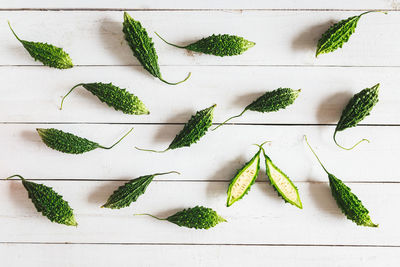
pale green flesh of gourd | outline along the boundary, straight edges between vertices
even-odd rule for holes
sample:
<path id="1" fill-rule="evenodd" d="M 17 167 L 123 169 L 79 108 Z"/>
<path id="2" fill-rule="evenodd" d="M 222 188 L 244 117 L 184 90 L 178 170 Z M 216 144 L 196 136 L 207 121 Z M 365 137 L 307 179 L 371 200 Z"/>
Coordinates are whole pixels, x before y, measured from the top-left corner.
<path id="1" fill-rule="evenodd" d="M 267 173 L 272 184 L 279 193 L 285 200 L 294 205 L 300 208 L 302 208 L 302 204 L 297 190 L 296 188 L 286 175 L 281 171 L 273 164 L 271 160 L 267 159 L 266 158 Z"/>
<path id="2" fill-rule="evenodd" d="M 242 170 L 234 181 L 230 188 L 228 202 L 228 206 L 232 205 L 235 202 L 243 196 L 252 184 L 255 179 L 257 178 L 259 166 L 259 155 L 256 157 L 246 166 Z"/>

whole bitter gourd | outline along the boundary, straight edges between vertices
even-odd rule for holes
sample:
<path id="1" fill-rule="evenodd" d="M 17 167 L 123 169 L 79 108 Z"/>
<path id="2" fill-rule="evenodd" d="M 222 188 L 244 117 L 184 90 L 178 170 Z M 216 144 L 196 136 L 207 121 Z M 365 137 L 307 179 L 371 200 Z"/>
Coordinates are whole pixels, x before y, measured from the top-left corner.
<path id="1" fill-rule="evenodd" d="M 103 208 L 118 209 L 128 207 L 131 203 L 136 201 L 140 195 L 144 194 L 148 186 L 153 180 L 155 176 L 163 175 L 173 173 L 181 174 L 175 171 L 170 172 L 162 173 L 157 173 L 155 174 L 142 176 L 135 179 L 133 179 L 121 186 L 116 190 L 113 193 L 108 199 L 106 203 L 101 207 Z"/>
<path id="2" fill-rule="evenodd" d="M 335 24 L 330 27 L 322 36 L 319 40 L 317 46 L 316 57 L 321 54 L 326 53 L 332 52 L 338 49 L 338 48 L 342 48 L 343 44 L 347 42 L 352 34 L 355 32 L 355 29 L 360 18 L 364 15 L 373 12 L 381 12 L 379 11 L 368 11 L 356 16 L 353 16 L 346 19 L 342 20 Z"/>
<path id="3" fill-rule="evenodd" d="M 130 93 L 126 89 L 122 89 L 110 83 L 109 84 L 97 82 L 99 83 L 82 83 L 78 84 L 71 88 L 69 92 L 63 97 L 61 103 L 60 110 L 62 109 L 64 100 L 76 87 L 81 86 L 83 87 L 97 97 L 100 101 L 105 103 L 109 106 L 126 114 L 138 115 L 149 114 L 150 113 L 141 100 L 136 96 Z"/>
<path id="4" fill-rule="evenodd" d="M 265 112 L 275 112 L 281 109 L 285 109 L 289 105 L 293 104 L 296 99 L 301 91 L 302 90 L 295 90 L 288 88 L 278 88 L 278 89 L 271 91 L 265 93 L 247 106 L 245 108 L 239 115 L 233 116 L 229 118 L 219 125 L 212 130 L 215 130 L 223 125 L 232 119 L 242 116 L 247 110 L 255 111 L 264 113 Z"/>
<path id="5" fill-rule="evenodd" d="M 184 127 L 179 133 L 173 140 L 170 144 L 168 148 L 162 151 L 158 151 L 154 150 L 144 149 L 136 147 L 136 149 L 144 151 L 157 152 L 161 153 L 162 152 L 187 146 L 188 148 L 192 144 L 197 142 L 200 138 L 204 136 L 212 124 L 214 107 L 215 109 L 216 103 L 210 107 L 197 112 L 196 114 L 192 116 L 190 120 L 186 123 Z"/>
<path id="6" fill-rule="evenodd" d="M 15 177 L 21 178 L 24 188 L 28 191 L 28 196 L 31 200 L 35 207 L 38 212 L 40 212 L 50 220 L 50 221 L 69 226 L 78 226 L 73 213 L 73 209 L 69 205 L 67 201 L 63 200 L 62 196 L 57 193 L 50 187 L 40 184 L 25 180 L 22 176 L 18 175 L 14 175 L 7 178 L 8 179 Z"/>
<path id="7" fill-rule="evenodd" d="M 9 21 L 8 24 L 13 34 L 16 38 L 24 47 L 33 58 L 43 63 L 44 65 L 60 69 L 66 69 L 74 67 L 72 61 L 70 57 L 63 49 L 50 44 L 39 42 L 33 42 L 20 39 L 16 34 L 12 28 Z"/>
<path id="8" fill-rule="evenodd" d="M 355 194 L 351 192 L 351 189 L 347 186 L 339 179 L 329 172 L 327 170 L 322 163 L 308 142 L 306 137 L 305 139 L 307 144 L 325 172 L 328 174 L 329 182 L 330 187 L 333 198 L 335 199 L 338 206 L 348 219 L 353 221 L 358 225 L 372 227 L 378 227 L 378 225 L 373 223 L 369 215 L 369 212 Z"/>
<path id="9" fill-rule="evenodd" d="M 218 213 L 210 208 L 208 208 L 201 206 L 196 206 L 192 208 L 185 209 L 174 214 L 166 218 L 159 218 L 153 215 L 149 214 L 135 214 L 138 215 L 146 215 L 150 216 L 159 220 L 166 220 L 179 226 L 183 227 L 199 229 L 208 229 L 213 227 L 222 222 L 226 222 L 226 220 L 217 214 Z"/>
<path id="10" fill-rule="evenodd" d="M 225 34 L 212 35 L 195 42 L 186 46 L 179 46 L 166 41 L 160 35 L 156 33 L 156 35 L 166 43 L 175 47 L 212 55 L 223 57 L 226 56 L 232 56 L 239 55 L 255 45 L 255 43 L 238 36 Z"/>
<path id="11" fill-rule="evenodd" d="M 175 85 L 181 83 L 185 81 L 190 77 L 191 73 L 182 81 L 176 83 L 172 83 L 165 81 L 162 77 L 160 69 L 158 62 L 158 57 L 154 45 L 145 28 L 143 28 L 140 22 L 135 20 L 126 12 L 124 12 L 123 32 L 126 40 L 128 44 L 133 52 L 134 56 L 138 59 L 141 64 L 149 73 L 163 82 L 171 85 Z"/>
<path id="12" fill-rule="evenodd" d="M 43 142 L 49 147 L 56 150 L 64 153 L 75 154 L 80 154 L 91 151 L 98 148 L 107 149 L 111 149 L 126 137 L 133 129 L 133 128 L 129 130 L 126 134 L 110 147 L 105 147 L 95 142 L 89 140 L 85 138 L 80 137 L 73 134 L 56 129 L 52 128 L 45 129 L 41 128 L 38 128 L 37 131 Z"/>
<path id="13" fill-rule="evenodd" d="M 379 86 L 381 85 L 378 83 L 372 87 L 364 89 L 352 97 L 346 106 L 343 110 L 340 118 L 335 130 L 333 137 L 335 143 L 341 148 L 348 150 L 350 150 L 357 146 L 360 143 L 364 141 L 370 141 L 366 139 L 362 139 L 350 148 L 346 148 L 338 144 L 336 140 L 336 136 L 337 132 L 342 131 L 348 128 L 354 127 L 367 116 L 369 115 L 373 108 L 378 102 Z"/>

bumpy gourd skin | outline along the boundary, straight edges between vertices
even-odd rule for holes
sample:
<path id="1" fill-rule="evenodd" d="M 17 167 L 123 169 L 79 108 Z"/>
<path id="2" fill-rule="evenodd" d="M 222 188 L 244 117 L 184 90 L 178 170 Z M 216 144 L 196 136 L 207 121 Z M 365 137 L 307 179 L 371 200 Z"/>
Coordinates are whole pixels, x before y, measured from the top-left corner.
<path id="1" fill-rule="evenodd" d="M 133 179 L 121 186 L 116 190 L 113 193 L 108 199 L 106 203 L 102 207 L 106 208 L 117 209 L 128 207 L 131 203 L 136 201 L 140 195 L 144 194 L 148 186 L 153 180 L 155 176 L 167 174 L 171 173 L 175 173 L 180 174 L 175 171 L 165 173 L 158 173 L 150 175 L 143 176 Z"/>
<path id="2" fill-rule="evenodd" d="M 243 167 L 238 170 L 236 174 L 231 180 L 228 188 L 227 195 L 227 207 L 229 207 L 237 201 L 243 198 L 249 192 L 251 187 L 255 182 L 258 176 L 260 167 L 260 161 L 261 147 L 257 152 Z M 233 199 L 232 196 L 235 184 L 236 184 L 238 179 L 244 171 L 245 171 L 253 165 L 254 164 L 256 164 L 256 169 L 254 174 L 252 178 L 251 178 L 244 191 L 240 196 L 240 197 Z"/>
<path id="3" fill-rule="evenodd" d="M 40 212 L 50 220 L 50 221 L 71 226 L 77 226 L 77 223 L 74 217 L 72 208 L 69 205 L 67 201 L 63 200 L 62 196 L 60 195 L 51 188 L 44 185 L 28 181 L 22 178 L 22 183 L 28 192 L 28 196 L 32 201 L 38 212 Z"/>
<path id="4" fill-rule="evenodd" d="M 274 112 L 279 110 L 284 109 L 288 106 L 294 103 L 299 94 L 301 90 L 295 90 L 288 88 L 280 88 L 275 90 L 266 92 L 266 93 L 247 106 L 244 110 L 249 110 L 261 112 Z"/>
<path id="5" fill-rule="evenodd" d="M 341 180 L 337 178 L 333 175 L 329 173 L 328 175 L 329 179 L 330 188 L 331 188 L 332 195 L 336 201 L 339 207 L 346 216 L 349 219 L 356 223 L 357 225 L 373 227 L 377 227 L 378 225 L 373 223 L 369 215 L 369 211 L 363 206 L 362 202 L 358 199 L 356 195 L 352 193 L 350 188 L 344 184 Z"/>
<path id="6" fill-rule="evenodd" d="M 357 16 L 353 16 L 339 22 L 331 26 L 322 36 L 319 40 L 317 46 L 316 57 L 321 54 L 326 53 L 332 52 L 339 48 L 342 48 L 343 44 L 347 42 L 352 34 L 355 32 L 355 29 L 360 18 L 364 15 L 373 12 L 377 11 L 369 11 L 361 14 Z"/>
<path id="7" fill-rule="evenodd" d="M 192 144 L 197 142 L 201 137 L 205 135 L 207 131 L 212 124 L 213 116 L 213 112 L 216 105 L 214 105 L 198 112 L 192 116 L 190 120 L 186 123 L 184 127 L 181 131 L 174 139 L 169 146 L 168 149 L 174 149 L 186 146 L 190 146 Z"/>
<path id="8" fill-rule="evenodd" d="M 37 129 L 38 134 L 46 145 L 51 148 L 57 150 L 61 152 L 72 154 L 79 154 L 93 150 L 97 148 L 102 147 L 97 143 L 93 142 L 85 138 L 79 137 L 70 133 L 64 132 L 60 130 L 52 128 L 47 129 Z"/>
<path id="9" fill-rule="evenodd" d="M 367 88 L 354 95 L 350 100 L 344 109 L 335 130 L 335 132 L 344 130 L 351 127 L 355 126 L 367 116 L 369 115 L 372 109 L 378 102 L 379 83 L 371 88 Z"/>
<path id="10" fill-rule="evenodd" d="M 121 111 L 126 114 L 141 115 L 150 113 L 143 103 L 138 97 L 132 94 L 127 91 L 116 86 L 111 83 L 107 84 L 103 83 L 89 83 L 85 84 L 82 84 L 82 86 L 96 96 L 103 102 L 117 110 Z"/>
<path id="11" fill-rule="evenodd" d="M 211 208 L 207 208 L 202 206 L 198 206 L 182 210 L 173 215 L 168 217 L 167 220 L 171 222 L 180 226 L 191 228 L 200 229 L 207 229 L 211 228 L 215 226 L 221 222 L 226 222 L 226 220 L 220 216 L 213 210 Z"/>
<path id="12" fill-rule="evenodd" d="M 255 45 L 255 43 L 247 40 L 242 37 L 232 35 L 224 34 L 214 35 L 202 39 L 185 47 L 186 49 L 194 51 L 223 57 L 226 56 L 230 56 L 239 55 Z"/>
<path id="13" fill-rule="evenodd" d="M 151 38 L 148 35 L 146 29 L 142 27 L 140 22 L 136 21 L 126 12 L 124 13 L 123 31 L 125 35 L 125 38 L 129 45 L 135 56 L 146 70 L 155 77 L 161 77 L 160 69 L 158 63 L 158 57 Z"/>

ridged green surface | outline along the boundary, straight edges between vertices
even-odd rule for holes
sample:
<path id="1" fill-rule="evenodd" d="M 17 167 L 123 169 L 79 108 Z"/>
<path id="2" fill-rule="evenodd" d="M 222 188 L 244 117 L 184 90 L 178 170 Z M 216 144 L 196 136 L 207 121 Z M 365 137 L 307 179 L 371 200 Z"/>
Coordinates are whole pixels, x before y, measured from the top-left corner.
<path id="1" fill-rule="evenodd" d="M 109 197 L 107 201 L 102 207 L 107 208 L 114 209 L 118 209 L 128 207 L 131 203 L 136 201 L 140 195 L 144 194 L 148 186 L 153 180 L 154 176 L 162 175 L 170 173 L 178 173 L 176 172 L 169 172 L 167 173 L 158 173 L 150 175 L 141 176 L 126 183 L 113 192 L 113 194 Z"/>
<path id="2" fill-rule="evenodd" d="M 79 154 L 87 152 L 95 149 L 101 146 L 97 143 L 89 140 L 85 138 L 80 137 L 73 134 L 56 129 L 52 128 L 44 129 L 40 127 L 37 131 L 43 142 L 49 147 L 58 151 L 71 154 Z"/>
<path id="3" fill-rule="evenodd" d="M 364 207 L 362 203 L 354 193 L 352 193 L 350 188 L 344 184 L 341 180 L 337 178 L 332 174 L 328 173 L 329 180 L 329 184 L 331 189 L 332 195 L 336 201 L 338 206 L 348 219 L 353 221 L 358 225 L 372 227 L 378 227 L 378 225 L 373 223 L 369 215 L 369 211 Z"/>
<path id="4" fill-rule="evenodd" d="M 63 197 L 56 192 L 50 187 L 25 180 L 22 176 L 18 175 L 13 175 L 7 179 L 14 177 L 19 177 L 22 181 L 23 186 L 24 186 L 28 193 L 28 196 L 31 200 L 35 207 L 38 212 L 40 212 L 50 220 L 50 221 L 69 226 L 78 226 L 73 213 L 73 209 L 69 205 L 67 201 L 63 200 Z"/>
<path id="5" fill-rule="evenodd" d="M 294 103 L 299 94 L 301 90 L 295 90 L 288 88 L 279 88 L 272 91 L 268 91 L 246 107 L 245 110 L 250 110 L 260 112 L 274 112 L 279 110 L 284 109 L 288 106 Z"/>
<path id="6" fill-rule="evenodd" d="M 316 56 L 326 53 L 332 52 L 338 49 L 338 48 L 342 48 L 343 44 L 347 42 L 352 34 L 354 33 L 358 22 L 360 18 L 364 15 L 368 13 L 375 12 L 373 11 L 369 11 L 361 14 L 357 16 L 353 16 L 346 19 L 342 20 L 335 24 L 330 27 L 322 36 L 319 40 L 317 46 Z"/>
<path id="7" fill-rule="evenodd" d="M 66 69 L 74 67 L 72 61 L 69 56 L 63 49 L 50 44 L 39 42 L 33 42 L 20 39 L 15 33 L 9 24 L 11 30 L 14 35 L 21 43 L 28 52 L 34 59 L 43 63 L 44 65 L 60 69 Z"/>
<path id="8" fill-rule="evenodd" d="M 123 32 L 126 40 L 128 44 L 133 52 L 134 56 L 138 59 L 141 64 L 150 74 L 164 82 L 173 85 L 178 84 L 185 81 L 190 77 L 190 72 L 187 78 L 182 81 L 176 83 L 172 83 L 165 81 L 162 77 L 160 69 L 158 62 L 158 57 L 152 40 L 149 36 L 145 28 L 143 28 L 140 22 L 135 20 L 126 12 L 124 12 Z"/>
<path id="9" fill-rule="evenodd" d="M 179 133 L 173 140 L 167 149 L 174 149 L 183 147 L 187 146 L 188 147 L 193 144 L 200 140 L 200 138 L 204 136 L 212 124 L 213 116 L 213 112 L 216 105 L 210 107 L 197 112 L 196 114 L 192 116 L 190 120 L 186 123 L 184 127 Z"/>
<path id="10" fill-rule="evenodd" d="M 110 83 L 109 84 L 97 82 L 99 83 L 89 83 L 79 84 L 73 87 L 63 99 L 63 101 L 68 94 L 77 87 L 82 86 L 83 87 L 94 95 L 101 101 L 112 107 L 116 110 L 121 111 L 126 114 L 137 115 L 150 114 L 150 113 L 141 100 L 136 96 L 130 93 L 126 89 L 122 89 Z"/>
<path id="11" fill-rule="evenodd" d="M 248 193 L 251 187 L 255 182 L 258 176 L 260 167 L 260 161 L 261 147 L 254 156 L 240 169 L 238 171 L 235 176 L 231 180 L 228 188 L 227 195 L 227 207 L 231 206 L 232 204 L 241 199 Z M 245 184 L 240 177 L 251 169 L 253 169 L 254 165 L 256 165 L 256 169 L 255 173 L 248 173 L 251 177 Z M 233 194 L 236 194 L 235 190 L 239 190 L 239 197 L 234 197 Z"/>
<path id="12" fill-rule="evenodd" d="M 226 222 L 226 220 L 220 216 L 213 210 L 211 208 L 207 208 L 202 206 L 197 206 L 195 207 L 182 210 L 173 215 L 168 217 L 167 220 L 171 222 L 180 226 L 191 228 L 200 229 L 208 229 L 213 227 L 222 222 Z"/>

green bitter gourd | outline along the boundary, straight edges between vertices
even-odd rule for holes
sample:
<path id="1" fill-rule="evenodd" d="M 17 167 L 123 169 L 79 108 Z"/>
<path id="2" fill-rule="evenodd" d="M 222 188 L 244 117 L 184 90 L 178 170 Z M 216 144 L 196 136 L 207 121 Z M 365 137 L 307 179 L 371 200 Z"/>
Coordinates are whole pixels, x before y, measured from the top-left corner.
<path id="1" fill-rule="evenodd" d="M 118 209 L 128 207 L 131 203 L 136 201 L 140 195 L 144 194 L 148 186 L 153 180 L 155 176 L 163 175 L 172 173 L 181 174 L 175 171 L 163 173 L 157 173 L 155 174 L 142 176 L 135 179 L 133 179 L 121 186 L 116 190 L 113 193 L 108 199 L 106 203 L 101 207 L 103 208 Z"/>
<path id="2" fill-rule="evenodd" d="M 278 195 L 282 197 L 284 201 L 296 206 L 302 210 L 302 204 L 297 187 L 293 183 L 288 176 L 275 165 L 272 161 L 266 154 L 265 150 L 261 147 L 264 155 L 266 167 L 266 173 L 273 188 L 277 191 Z"/>
<path id="3" fill-rule="evenodd" d="M 190 77 L 191 73 L 183 80 L 179 82 L 175 83 L 168 82 L 163 79 L 161 74 L 160 69 L 158 62 L 158 57 L 151 38 L 148 35 L 146 29 L 142 27 L 140 22 L 135 20 L 126 12 L 124 12 L 123 32 L 126 40 L 132 51 L 134 55 L 139 61 L 142 65 L 149 73 L 163 82 L 171 85 L 175 85 L 181 83 L 185 81 Z"/>
<path id="4" fill-rule="evenodd" d="M 154 150 L 144 149 L 136 147 L 138 150 L 154 152 L 161 153 L 166 151 L 183 147 L 187 146 L 188 148 L 192 144 L 197 142 L 200 138 L 204 136 L 212 124 L 214 107 L 216 107 L 216 103 L 210 107 L 197 112 L 196 114 L 192 116 L 190 120 L 186 123 L 184 127 L 179 133 L 173 140 L 170 144 L 168 148 L 162 151 L 158 151 Z"/>
<path id="5" fill-rule="evenodd" d="M 342 131 L 348 128 L 354 127 L 367 116 L 369 115 L 371 111 L 378 101 L 379 88 L 380 84 L 378 83 L 372 87 L 364 89 L 352 97 L 346 106 L 343 110 L 339 121 L 336 127 L 333 137 L 334 141 L 336 145 L 343 149 L 348 150 L 352 149 L 362 142 L 365 141 L 370 142 L 366 139 L 362 139 L 350 148 L 346 148 L 338 144 L 336 140 L 336 136 L 337 132 Z"/>
<path id="6" fill-rule="evenodd" d="M 74 67 L 72 61 L 70 57 L 63 49 L 50 44 L 39 42 L 33 42 L 20 39 L 16 34 L 12 28 L 9 21 L 8 24 L 13 34 L 16 38 L 24 47 L 33 58 L 43 63 L 44 65 L 60 69 L 66 69 Z"/>
<path id="7" fill-rule="evenodd" d="M 326 53 L 332 52 L 338 49 L 338 48 L 342 48 L 343 44 L 347 42 L 352 34 L 355 32 L 355 29 L 360 18 L 364 15 L 373 12 L 382 12 L 380 11 L 368 11 L 356 16 L 353 16 L 346 19 L 342 20 L 335 24 L 330 27 L 321 37 L 318 42 L 317 46 L 316 57 L 321 54 Z"/>
<path id="8" fill-rule="evenodd" d="M 50 220 L 50 221 L 69 226 L 78 226 L 73 213 L 73 209 L 69 205 L 67 201 L 63 200 L 62 196 L 57 193 L 50 187 L 40 184 L 25 180 L 22 176 L 18 175 L 14 175 L 7 178 L 6 179 L 17 177 L 21 179 L 24 187 L 28 192 L 28 196 L 31 200 L 35 207 L 38 212 L 40 212 Z"/>
<path id="9" fill-rule="evenodd" d="M 324 170 L 328 175 L 331 192 L 334 199 L 335 199 L 338 206 L 348 219 L 353 221 L 358 225 L 372 227 L 378 227 L 378 224 L 374 224 L 369 216 L 369 212 L 355 194 L 351 192 L 351 189 L 347 186 L 339 179 L 329 172 L 327 170 L 322 163 L 308 142 L 306 136 L 305 138 L 306 142 L 312 152 Z"/>
<path id="10" fill-rule="evenodd" d="M 110 83 L 109 84 L 97 82 L 99 83 L 82 83 L 78 84 L 71 88 L 69 92 L 63 97 L 61 103 L 60 110 L 62 109 L 64 100 L 76 87 L 81 86 L 83 87 L 97 97 L 100 101 L 105 103 L 109 106 L 126 114 L 138 115 L 149 114 L 150 113 L 141 100 L 136 96 L 130 93 L 126 89 L 122 89 Z"/>
<path id="11" fill-rule="evenodd" d="M 107 149 L 111 149 L 125 138 L 133 129 L 133 128 L 129 130 L 126 134 L 110 147 L 104 147 L 97 143 L 70 133 L 61 131 L 57 129 L 51 128 L 46 129 L 42 128 L 38 128 L 37 131 L 43 142 L 49 147 L 56 150 L 64 153 L 75 154 L 80 154 L 91 151 L 98 148 Z"/>
<path id="12" fill-rule="evenodd" d="M 260 167 L 260 158 L 262 145 L 266 143 L 259 145 L 259 149 L 255 155 L 240 169 L 238 171 L 235 176 L 231 180 L 228 188 L 227 195 L 227 207 L 231 206 L 232 204 L 241 199 L 249 192 L 250 188 L 255 182 L 258 176 L 259 171 Z"/>
<path id="13" fill-rule="evenodd" d="M 222 222 L 226 222 L 226 220 L 217 214 L 218 213 L 210 208 L 208 208 L 201 206 L 195 206 L 197 207 L 185 209 L 174 214 L 166 218 L 160 218 L 150 214 L 134 214 L 137 215 L 145 215 L 150 216 L 159 220 L 166 220 L 179 226 L 183 227 L 199 229 L 208 229 L 213 227 Z"/>
<path id="14" fill-rule="evenodd" d="M 232 56 L 239 55 L 255 45 L 255 43 L 238 36 L 225 34 L 212 35 L 195 42 L 186 46 L 179 46 L 171 43 L 162 38 L 158 33 L 155 33 L 158 37 L 166 43 L 172 46 L 189 50 L 222 57 L 227 56 Z"/>
<path id="15" fill-rule="evenodd" d="M 239 115 L 233 116 L 229 118 L 219 125 L 211 130 L 215 130 L 225 124 L 232 119 L 242 116 L 247 110 L 255 111 L 264 113 L 265 112 L 275 112 L 281 109 L 285 109 L 289 105 L 293 104 L 296 99 L 301 91 L 302 90 L 295 90 L 288 88 L 278 88 L 278 89 L 271 91 L 265 93 L 247 106 L 245 108 Z"/>

